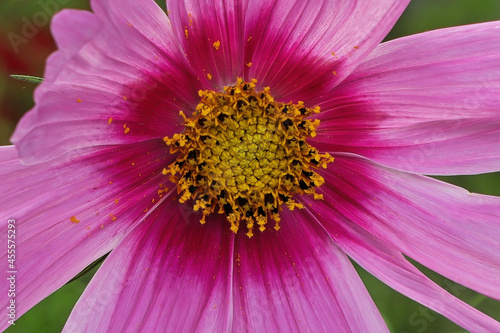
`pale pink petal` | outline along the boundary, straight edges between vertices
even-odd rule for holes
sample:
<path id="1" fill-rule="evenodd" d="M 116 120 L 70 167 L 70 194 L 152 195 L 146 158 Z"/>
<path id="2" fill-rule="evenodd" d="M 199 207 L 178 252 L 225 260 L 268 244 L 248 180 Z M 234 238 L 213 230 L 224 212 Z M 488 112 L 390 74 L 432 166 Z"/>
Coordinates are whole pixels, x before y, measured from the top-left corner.
<path id="1" fill-rule="evenodd" d="M 379 165 L 359 156 L 348 154 L 337 154 L 335 160 L 323 174 L 327 183 L 322 187 L 325 197 L 325 202 L 334 211 L 352 221 L 392 247 L 444 276 L 476 291 L 500 300 L 500 289 L 498 283 L 500 271 L 500 198 L 496 197 L 470 193 L 463 189 L 428 177 L 400 172 Z"/>
<path id="2" fill-rule="evenodd" d="M 25 166 L 17 159 L 17 152 L 13 146 L 0 148 L 0 189 L 2 200 L 0 212 L 1 236 L 7 239 L 7 219 L 15 219 L 17 235 L 16 240 L 18 269 L 17 282 L 16 312 L 19 316 L 63 285 L 89 264 L 111 250 L 158 200 L 159 184 L 166 181 L 161 172 L 162 168 L 172 161 L 163 142 L 148 142 L 122 147 L 108 147 L 99 151 L 90 152 L 76 159 L 60 160 Z M 7 254 L 5 250 L 1 256 L 3 272 L 7 271 Z M 2 280 L 1 285 L 3 290 L 7 280 Z M 3 317 L 0 329 L 6 324 Z M 2 302 L 7 302 L 8 298 L 2 298 Z M 8 304 L 2 303 L 2 308 Z"/>
<path id="3" fill-rule="evenodd" d="M 332 332 L 384 332 L 388 329 L 352 265 L 344 253 L 338 249 L 318 223 L 311 221 L 304 211 L 297 210 L 293 212 L 282 212 L 282 228 L 277 232 L 272 229 L 256 235 L 250 239 L 243 233 L 236 235 L 233 290 L 234 296 L 234 315 L 232 331 L 237 332 Z"/>
<path id="4" fill-rule="evenodd" d="M 190 64 L 197 74 L 200 80 L 206 88 L 221 90 L 226 85 L 231 85 L 235 83 L 237 77 L 242 77 L 243 73 L 244 39 L 244 26 L 245 16 L 248 0 L 167 0 L 167 8 L 180 45 L 182 44 Z"/>
<path id="5" fill-rule="evenodd" d="M 208 217 L 206 225 L 199 224 L 200 214 L 192 214 L 192 208 L 177 202 L 174 198 L 167 197 L 160 206 L 129 234 L 108 257 L 96 274 L 75 307 L 63 331 L 66 332 L 228 332 L 231 320 L 232 302 L 231 298 L 233 247 L 234 238 L 221 215 Z"/>
<path id="6" fill-rule="evenodd" d="M 250 0 L 245 21 L 245 64 L 251 63 L 251 67 L 245 66 L 245 79 L 258 79 L 260 86 L 270 86 L 275 97 L 286 100 L 303 100 L 315 103 L 322 99 L 321 95 L 330 90 L 349 75 L 353 70 L 375 47 L 387 34 L 408 4 L 408 0 L 383 0 L 379 1 L 357 0 L 353 1 L 327 0 Z"/>
<path id="7" fill-rule="evenodd" d="M 441 314 L 468 330 L 474 332 L 494 332 L 500 330 L 500 323 L 477 310 L 449 293 L 428 278 L 407 261 L 401 253 L 385 242 L 375 237 L 329 207 L 327 203 L 307 200 L 312 203 L 310 219 L 317 219 L 327 230 L 340 248 L 365 269 L 385 283 L 399 292 Z"/>
<path id="8" fill-rule="evenodd" d="M 500 64 L 500 22 L 491 22 L 480 24 L 439 30 L 403 38 L 380 45 L 360 67 L 336 89 L 324 97 L 325 101 L 320 104 L 323 110 L 319 117 L 322 121 L 315 141 L 318 148 L 327 151 L 340 151 L 357 153 L 394 168 L 417 173 L 436 174 L 472 174 L 500 170 Z"/>
<path id="9" fill-rule="evenodd" d="M 188 113 L 197 105 L 200 85 L 183 54 L 177 46 L 166 15 L 152 0 L 140 1 L 92 1 L 96 14 L 82 11 L 66 10 L 56 15 L 51 26 L 59 50 L 48 59 L 45 80 L 35 92 L 36 105 L 21 121 L 12 138 L 18 149 L 21 157 L 27 164 L 50 159 L 67 152 L 77 154 L 79 149 L 90 146 L 130 143 L 147 140 L 173 134 L 183 119 L 178 115 L 180 109 Z"/>

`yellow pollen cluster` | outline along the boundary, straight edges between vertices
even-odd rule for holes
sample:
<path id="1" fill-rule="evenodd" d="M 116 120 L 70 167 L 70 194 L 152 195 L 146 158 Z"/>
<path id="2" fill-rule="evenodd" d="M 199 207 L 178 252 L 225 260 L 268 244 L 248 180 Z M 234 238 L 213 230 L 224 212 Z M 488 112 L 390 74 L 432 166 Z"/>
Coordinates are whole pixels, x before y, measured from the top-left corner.
<path id="1" fill-rule="evenodd" d="M 321 167 L 325 168 L 334 159 L 328 154 L 321 154 L 306 142 L 306 138 L 315 136 L 319 121 L 306 119 L 310 114 L 319 112 L 319 107 L 306 108 L 302 101 L 296 104 L 276 102 L 271 95 L 269 87 L 259 92 L 255 91 L 256 79 L 246 83 L 239 79 L 235 86 L 224 88 L 224 92 L 200 91 L 201 101 L 190 118 L 186 117 L 181 110 L 180 114 L 184 119 L 185 131 L 170 138 L 163 138 L 172 153 L 179 153 L 176 161 L 162 171 L 164 175 L 170 175 L 170 180 L 177 184 L 178 191 L 181 195 L 179 201 L 183 203 L 190 199 L 194 200 L 194 211 L 202 210 L 203 216 L 200 222 L 204 225 L 206 216 L 216 211 L 227 216 L 232 231 L 236 233 L 242 224 L 246 225 L 248 237 L 252 237 L 255 225 L 262 233 L 265 229 L 269 218 L 275 221 L 274 227 L 277 231 L 280 227 L 279 212 L 283 203 L 291 210 L 303 207 L 300 203 L 295 202 L 292 197 L 296 194 L 306 194 L 313 195 L 315 199 L 323 199 L 315 190 L 324 183 L 324 179 L 313 170 Z"/>

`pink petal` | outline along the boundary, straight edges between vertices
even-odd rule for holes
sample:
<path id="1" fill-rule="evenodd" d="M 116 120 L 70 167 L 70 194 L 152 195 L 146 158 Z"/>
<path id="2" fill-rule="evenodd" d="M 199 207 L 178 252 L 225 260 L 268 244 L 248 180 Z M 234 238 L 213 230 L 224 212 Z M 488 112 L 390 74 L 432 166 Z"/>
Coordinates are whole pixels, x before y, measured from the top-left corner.
<path id="1" fill-rule="evenodd" d="M 249 2 L 245 25 L 245 64 L 252 63 L 250 67 L 245 66 L 245 79 L 256 78 L 262 86 L 270 86 L 275 97 L 287 100 L 302 100 L 317 103 L 323 93 L 327 92 L 348 76 L 352 71 L 375 47 L 386 35 L 407 5 L 409 1 L 405 0 L 358 1 L 322 0 L 257 0 Z"/>
<path id="2" fill-rule="evenodd" d="M 495 332 L 500 330 L 500 323 L 480 312 L 444 290 L 428 278 L 407 261 L 400 252 L 396 250 L 390 245 L 370 234 L 345 217 L 330 209 L 325 202 L 312 202 L 311 217 L 319 220 L 327 229 L 337 245 L 366 270 L 394 289 L 427 307 L 442 314 L 467 330 L 474 332 Z"/>
<path id="3" fill-rule="evenodd" d="M 179 44 L 183 46 L 189 62 L 206 88 L 221 90 L 226 85 L 231 85 L 235 83 L 237 77 L 242 77 L 244 64 L 244 19 L 248 1 L 230 0 L 203 1 L 187 0 L 167 0 L 167 7 Z"/>
<path id="4" fill-rule="evenodd" d="M 428 177 L 400 172 L 384 167 L 358 156 L 347 154 L 338 154 L 334 162 L 324 174 L 327 183 L 324 187 L 325 202 L 334 211 L 359 225 L 377 238 L 440 274 L 463 285 L 488 296 L 500 299 L 500 291 L 498 280 L 500 273 L 500 198 L 496 197 L 470 193 L 463 189 Z"/>
<path id="5" fill-rule="evenodd" d="M 75 307 L 65 327 L 64 332 L 190 332 L 198 331 L 213 332 L 228 332 L 232 306 L 231 296 L 233 236 L 226 224 L 220 216 L 210 217 L 205 225 L 199 225 L 199 214 L 192 214 L 192 207 L 180 204 L 174 198 L 166 198 L 159 207 L 129 234 L 108 257 L 94 277 Z"/>
<path id="6" fill-rule="evenodd" d="M 144 216 L 144 211 L 152 208 L 158 199 L 159 183 L 165 182 L 165 177 L 161 173 L 162 168 L 169 163 L 167 148 L 161 140 L 157 142 L 146 142 L 122 148 L 111 147 L 90 153 L 77 159 L 59 160 L 28 166 L 21 165 L 14 146 L 0 148 L 0 191 L 2 195 L 2 206 L 0 210 L 1 236 L 7 239 L 7 219 L 16 219 L 16 242 L 18 251 L 16 257 L 19 267 L 17 275 L 17 316 L 21 315 L 37 303 L 59 288 L 89 264 L 111 250 L 132 228 Z M 4 250 L 1 259 L 3 272 L 7 271 L 7 254 Z M 8 299 L 4 297 L 1 305 L 6 307 Z M 6 280 L 2 280 L 1 287 L 5 286 Z"/>
<path id="7" fill-rule="evenodd" d="M 317 147 L 327 151 L 340 151 L 357 153 L 394 168 L 417 173 L 438 174 L 470 174 L 496 171 L 500 169 L 500 58 L 500 21 L 439 30 L 403 38 L 382 44 L 370 56 L 355 72 L 330 94 L 321 105 L 323 111 L 319 116 L 322 122 L 315 139 Z"/>
<path id="8" fill-rule="evenodd" d="M 179 50 L 165 14 L 152 0 L 140 1 L 92 1 L 96 15 L 84 11 L 66 10 L 56 15 L 53 21 L 52 28 L 59 50 L 48 59 L 45 80 L 35 92 L 36 105 L 20 122 L 12 139 L 18 148 L 21 158 L 28 163 L 48 160 L 67 152 L 78 153 L 78 149 L 100 145 L 131 143 L 172 135 L 182 121 L 178 110 L 185 110 L 187 114 L 195 107 L 199 98 L 197 92 L 200 86 L 184 56 Z"/>
<path id="9" fill-rule="evenodd" d="M 238 234 L 235 245 L 234 282 L 233 286 L 234 298 L 234 318 L 232 332 L 328 332 L 333 330 L 340 332 L 384 332 L 388 329 L 352 265 L 344 253 L 338 249 L 317 222 L 311 221 L 304 211 L 297 210 L 293 212 L 282 212 L 282 228 L 278 231 L 268 230 L 249 239 L 242 233 Z"/>

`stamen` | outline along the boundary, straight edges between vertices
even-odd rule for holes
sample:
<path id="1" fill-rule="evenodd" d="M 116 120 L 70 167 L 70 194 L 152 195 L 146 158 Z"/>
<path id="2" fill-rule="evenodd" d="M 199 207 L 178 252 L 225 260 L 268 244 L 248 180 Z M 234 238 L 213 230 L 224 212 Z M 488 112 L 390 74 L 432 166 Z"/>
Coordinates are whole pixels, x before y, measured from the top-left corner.
<path id="1" fill-rule="evenodd" d="M 280 228 L 280 212 L 284 203 L 292 212 L 295 208 L 304 208 L 291 198 L 295 195 L 308 194 L 319 200 L 323 197 L 315 190 L 324 183 L 324 179 L 313 170 L 320 167 L 325 168 L 334 159 L 328 154 L 321 154 L 306 142 L 306 138 L 315 136 L 319 121 L 305 118 L 320 111 L 319 107 L 306 108 L 302 101 L 296 104 L 276 102 L 272 96 L 268 87 L 259 92 L 255 91 L 256 79 L 246 83 L 239 78 L 235 86 L 225 87 L 223 93 L 209 90 L 199 92 L 201 100 L 192 116 L 188 118 L 181 110 L 180 114 L 184 119 L 185 131 L 170 138 L 165 136 L 164 140 L 170 147 L 170 153 L 179 153 L 175 162 L 163 170 L 163 175 L 169 175 L 171 181 L 176 183 L 181 203 L 194 199 L 194 211 L 202 211 L 203 216 L 200 222 L 204 225 L 207 216 L 215 212 L 225 215 L 232 231 L 236 234 L 242 225 L 247 227 L 247 237 L 252 237 L 255 225 L 262 233 L 266 228 L 269 219 L 274 219 L 276 231 Z"/>

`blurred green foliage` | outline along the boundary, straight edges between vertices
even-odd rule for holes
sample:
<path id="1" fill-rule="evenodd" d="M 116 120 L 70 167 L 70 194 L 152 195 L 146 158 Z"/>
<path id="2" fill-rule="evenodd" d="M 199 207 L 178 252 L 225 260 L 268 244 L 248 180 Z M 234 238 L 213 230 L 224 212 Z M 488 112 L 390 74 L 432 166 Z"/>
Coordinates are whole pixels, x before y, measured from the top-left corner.
<path id="1" fill-rule="evenodd" d="M 18 82 L 10 78 L 9 74 L 22 74 L 42 76 L 45 58 L 56 48 L 50 36 L 48 24 L 40 27 L 39 32 L 26 43 L 20 44 L 16 53 L 7 37 L 9 32 L 20 33 L 26 18 L 31 18 L 41 10 L 40 5 L 44 1 L 20 0 L 3 0 L 0 5 L 0 144 L 8 144 L 8 139 L 20 117 L 33 105 L 32 96 L 34 85 Z M 414 0 L 386 39 L 390 39 L 439 28 L 500 19 L 500 2 L 496 0 Z M 373 298 L 387 322 L 391 332 L 403 333 L 444 332 L 464 332 L 459 327 L 437 314 L 395 292 L 358 267 L 357 268 Z M 95 271 L 95 269 L 83 277 L 63 287 L 44 300 L 17 321 L 15 326 L 10 327 L 6 332 L 10 333 L 43 332 L 60 332 L 71 310 Z M 415 263 L 423 272 L 456 296 L 500 321 L 500 303 L 466 289 Z M 500 174 L 488 174 L 475 176 L 439 177 L 475 192 L 496 195 L 500 195 Z M 71 0 L 64 5 L 69 8 L 89 9 L 89 1 Z M 165 9 L 164 2 L 157 2 Z M 50 276 L 58 272 L 46 272 Z"/>

